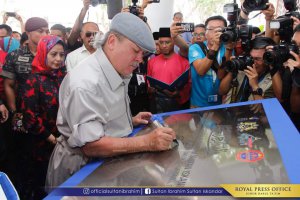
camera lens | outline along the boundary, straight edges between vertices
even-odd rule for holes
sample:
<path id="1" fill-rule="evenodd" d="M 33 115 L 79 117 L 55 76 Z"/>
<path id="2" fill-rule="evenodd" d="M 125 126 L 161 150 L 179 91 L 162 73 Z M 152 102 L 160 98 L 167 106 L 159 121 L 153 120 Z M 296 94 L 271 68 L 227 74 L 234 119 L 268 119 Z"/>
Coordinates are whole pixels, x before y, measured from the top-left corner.
<path id="1" fill-rule="evenodd" d="M 226 31 L 220 36 L 220 40 L 225 43 L 230 42 L 235 40 L 235 35 L 233 31 Z"/>
<path id="2" fill-rule="evenodd" d="M 247 2 L 247 6 L 251 9 L 255 9 L 256 5 L 257 5 L 257 1 L 255 0 L 248 0 Z"/>
<path id="3" fill-rule="evenodd" d="M 252 57 L 251 56 L 247 56 L 244 55 L 240 56 L 239 57 L 225 63 L 225 69 L 228 71 L 233 72 L 237 72 L 238 70 L 242 71 L 248 68 L 246 67 L 248 66 L 252 66 L 254 62 Z"/>
<path id="4" fill-rule="evenodd" d="M 269 52 L 265 52 L 263 56 L 264 63 L 268 65 L 274 65 L 276 62 L 277 61 L 276 58 L 278 55 L 277 56 L 276 52 L 272 51 L 267 51 Z"/>

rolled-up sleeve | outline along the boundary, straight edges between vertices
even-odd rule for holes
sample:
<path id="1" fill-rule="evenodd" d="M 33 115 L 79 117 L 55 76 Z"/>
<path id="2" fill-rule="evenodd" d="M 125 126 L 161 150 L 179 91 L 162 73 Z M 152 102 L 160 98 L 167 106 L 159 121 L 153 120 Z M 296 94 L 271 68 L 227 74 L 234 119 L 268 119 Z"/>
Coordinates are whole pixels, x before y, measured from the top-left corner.
<path id="1" fill-rule="evenodd" d="M 103 98 L 99 95 L 99 91 L 94 91 L 81 88 L 76 88 L 71 91 L 67 92 L 63 101 L 62 112 L 64 112 L 67 122 L 72 130 L 72 134 L 70 136 L 67 141 L 71 147 L 83 147 L 86 143 L 96 141 L 103 137 L 105 131 L 103 126 L 107 123 L 108 115 L 108 109 L 105 105 Z"/>

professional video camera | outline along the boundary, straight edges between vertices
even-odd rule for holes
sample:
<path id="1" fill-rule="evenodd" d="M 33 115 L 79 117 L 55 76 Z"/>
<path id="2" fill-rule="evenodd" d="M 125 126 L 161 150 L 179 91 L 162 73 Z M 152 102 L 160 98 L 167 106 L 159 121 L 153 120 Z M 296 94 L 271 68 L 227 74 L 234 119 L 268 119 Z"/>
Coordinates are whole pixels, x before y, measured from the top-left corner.
<path id="1" fill-rule="evenodd" d="M 221 41 L 226 43 L 228 42 L 237 41 L 238 39 L 242 39 L 241 40 L 242 47 L 245 52 L 249 52 L 250 50 L 250 43 L 252 36 L 252 31 L 253 33 L 252 26 L 250 25 L 242 25 L 239 27 L 237 27 L 233 29 L 231 27 L 230 30 L 227 26 L 225 29 L 226 29 L 220 37 L 220 39 Z"/>
<path id="2" fill-rule="evenodd" d="M 264 10 L 268 9 L 268 5 L 265 4 L 268 3 L 268 0 L 245 0 L 243 3 L 243 9 L 244 9 L 248 12 L 254 11 L 257 10 Z"/>
<path id="3" fill-rule="evenodd" d="M 293 21 L 291 18 L 291 16 L 293 16 L 299 19 L 300 19 L 300 13 L 296 11 L 297 9 L 297 5 L 296 0 L 284 0 L 284 5 L 285 7 L 288 11 L 285 15 L 277 17 L 277 19 L 271 21 L 270 24 L 270 28 L 273 29 L 278 29 L 278 34 L 279 32 L 280 39 L 286 42 L 290 42 L 291 39 L 293 35 Z"/>
<path id="4" fill-rule="evenodd" d="M 238 5 L 237 5 L 234 0 L 234 3 L 226 4 L 223 9 L 223 12 L 227 13 L 227 19 L 230 23 L 228 27 L 224 28 L 222 32 L 223 32 L 221 36 L 220 35 L 220 39 L 223 43 L 238 41 L 236 40 L 241 39 L 242 45 L 243 50 L 247 52 L 250 51 L 249 46 L 250 48 L 250 43 L 252 36 L 252 26 L 250 25 L 241 25 L 239 28 L 236 26 L 239 12 Z"/>
<path id="5" fill-rule="evenodd" d="M 226 71 L 234 73 L 237 73 L 238 70 L 242 71 L 248 68 L 246 67 L 248 66 L 253 67 L 251 66 L 255 63 L 254 62 L 253 58 L 249 55 L 240 55 L 238 57 L 226 62 L 224 66 Z"/>
<path id="6" fill-rule="evenodd" d="M 133 5 L 129 6 L 130 13 L 135 14 L 133 15 L 139 16 L 139 13 L 137 5 L 138 0 L 132 0 L 132 4 Z"/>
<path id="7" fill-rule="evenodd" d="M 291 54 L 290 55 L 290 51 L 292 51 L 297 54 L 299 54 L 299 49 L 297 45 L 293 43 L 291 44 L 285 43 L 281 43 L 283 44 L 275 45 L 273 48 L 273 50 L 265 52 L 263 56 L 264 62 L 265 64 L 270 65 L 277 68 L 282 66 L 284 62 L 286 62 L 289 58 L 293 58 Z"/>

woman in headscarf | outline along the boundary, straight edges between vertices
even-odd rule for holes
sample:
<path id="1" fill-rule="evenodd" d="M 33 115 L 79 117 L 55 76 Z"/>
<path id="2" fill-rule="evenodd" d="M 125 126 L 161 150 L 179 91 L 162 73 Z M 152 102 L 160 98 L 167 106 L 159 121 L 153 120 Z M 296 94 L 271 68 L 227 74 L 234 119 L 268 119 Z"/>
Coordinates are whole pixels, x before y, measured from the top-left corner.
<path id="1" fill-rule="evenodd" d="M 33 189 L 34 199 L 42 199 L 45 194 L 43 191 L 48 163 L 53 149 L 56 143 L 56 137 L 60 136 L 56 126 L 56 120 L 59 103 L 58 98 L 59 87 L 65 74 L 65 69 L 64 64 L 65 56 L 64 43 L 58 36 L 44 36 L 41 39 L 37 47 L 37 53 L 32 63 L 32 72 L 26 82 L 26 89 L 21 103 L 21 107 L 23 115 L 23 125 L 29 141 L 26 145 L 25 149 L 27 149 L 30 154 L 28 165 L 33 170 L 28 173 L 32 176 L 32 184 L 28 186 Z"/>

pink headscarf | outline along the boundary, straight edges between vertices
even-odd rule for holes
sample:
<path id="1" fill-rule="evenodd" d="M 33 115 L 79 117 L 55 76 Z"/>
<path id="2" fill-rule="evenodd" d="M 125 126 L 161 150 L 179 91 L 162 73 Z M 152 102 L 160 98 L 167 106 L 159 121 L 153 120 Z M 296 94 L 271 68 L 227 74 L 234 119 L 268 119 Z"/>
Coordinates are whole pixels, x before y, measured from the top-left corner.
<path id="1" fill-rule="evenodd" d="M 42 37 L 38 44 L 37 49 L 37 53 L 32 63 L 32 71 L 33 73 L 45 71 L 49 71 L 50 69 L 51 68 L 47 67 L 47 55 L 52 48 L 57 44 L 62 44 L 60 45 L 64 46 L 64 44 L 62 40 L 59 37 L 55 36 L 48 35 L 43 37 Z M 63 62 L 62 65 L 63 67 Z"/>

